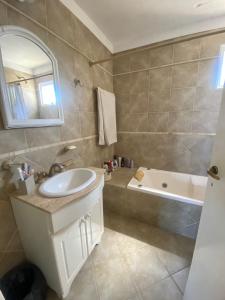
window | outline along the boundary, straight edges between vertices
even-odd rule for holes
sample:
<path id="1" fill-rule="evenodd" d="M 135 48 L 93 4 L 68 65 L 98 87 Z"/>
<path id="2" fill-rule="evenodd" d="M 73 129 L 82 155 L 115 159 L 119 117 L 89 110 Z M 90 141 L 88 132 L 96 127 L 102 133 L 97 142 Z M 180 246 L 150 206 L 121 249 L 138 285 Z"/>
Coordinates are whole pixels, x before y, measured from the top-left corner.
<path id="1" fill-rule="evenodd" d="M 40 95 L 41 105 L 56 105 L 56 101 L 55 92 L 53 81 L 47 81 L 39 83 L 39 91 Z"/>
<path id="2" fill-rule="evenodd" d="M 218 79 L 217 88 L 221 88 L 221 90 L 224 86 L 225 82 L 225 45 L 222 45 L 221 48 L 220 52 L 219 67 L 219 74 Z"/>

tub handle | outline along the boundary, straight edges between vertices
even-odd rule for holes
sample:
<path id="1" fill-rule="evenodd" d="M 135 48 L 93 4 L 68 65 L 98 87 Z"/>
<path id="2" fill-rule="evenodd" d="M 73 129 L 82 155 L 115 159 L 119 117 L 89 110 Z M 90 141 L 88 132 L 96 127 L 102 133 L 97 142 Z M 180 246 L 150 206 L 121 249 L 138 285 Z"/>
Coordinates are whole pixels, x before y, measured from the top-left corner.
<path id="1" fill-rule="evenodd" d="M 207 174 L 213 178 L 217 180 L 220 180 L 220 177 L 218 175 L 219 171 L 217 166 L 212 166 L 211 168 L 207 170 Z"/>

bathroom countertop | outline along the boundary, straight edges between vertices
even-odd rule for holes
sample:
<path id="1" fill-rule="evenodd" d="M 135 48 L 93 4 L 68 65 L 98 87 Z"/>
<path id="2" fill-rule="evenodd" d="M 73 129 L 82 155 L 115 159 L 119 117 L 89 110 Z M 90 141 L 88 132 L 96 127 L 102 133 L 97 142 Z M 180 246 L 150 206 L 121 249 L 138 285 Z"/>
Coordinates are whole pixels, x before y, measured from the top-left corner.
<path id="1" fill-rule="evenodd" d="M 88 187 L 81 191 L 68 196 L 51 198 L 41 195 L 38 191 L 39 186 L 37 186 L 37 187 L 33 194 L 29 195 L 20 195 L 16 193 L 11 196 L 15 198 L 18 200 L 26 203 L 44 211 L 51 214 L 55 213 L 55 212 L 74 201 L 80 198 L 85 196 L 89 193 L 93 191 L 99 184 L 101 180 L 104 175 L 104 169 L 92 167 L 88 167 L 91 169 L 95 171 L 97 176 L 96 175 L 96 180 L 90 185 Z"/>
<path id="2" fill-rule="evenodd" d="M 112 174 L 112 179 L 104 183 L 107 185 L 111 185 L 123 188 L 126 188 L 129 182 L 134 175 L 137 169 L 135 168 L 117 168 Z"/>

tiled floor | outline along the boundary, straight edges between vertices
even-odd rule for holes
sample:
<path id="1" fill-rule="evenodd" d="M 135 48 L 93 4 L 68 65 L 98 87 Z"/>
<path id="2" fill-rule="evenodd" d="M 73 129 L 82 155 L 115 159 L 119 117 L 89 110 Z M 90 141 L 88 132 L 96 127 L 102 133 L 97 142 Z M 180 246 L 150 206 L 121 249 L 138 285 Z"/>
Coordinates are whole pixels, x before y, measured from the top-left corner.
<path id="1" fill-rule="evenodd" d="M 187 279 L 194 246 L 193 240 L 172 234 L 139 222 L 112 214 L 107 213 L 105 216 L 105 232 L 103 236 L 101 244 L 96 247 L 91 256 L 78 275 L 74 282 L 67 300 L 172 300 L 181 300 Z M 48 300 L 57 300 L 58 298 L 53 292 L 49 291 Z"/>

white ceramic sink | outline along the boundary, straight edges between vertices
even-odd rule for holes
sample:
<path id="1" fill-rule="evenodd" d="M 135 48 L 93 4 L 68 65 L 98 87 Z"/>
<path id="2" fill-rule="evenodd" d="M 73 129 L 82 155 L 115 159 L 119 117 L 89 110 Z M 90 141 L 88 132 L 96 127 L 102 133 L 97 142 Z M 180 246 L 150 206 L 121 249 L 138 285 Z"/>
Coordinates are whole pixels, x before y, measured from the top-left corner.
<path id="1" fill-rule="evenodd" d="M 61 197 L 73 194 L 81 191 L 87 187 L 92 183 L 94 182 L 96 178 L 96 174 L 93 170 L 85 168 L 78 168 L 76 169 L 72 169 L 56 175 L 50 178 L 40 185 L 39 192 L 43 195 L 49 197 Z"/>

